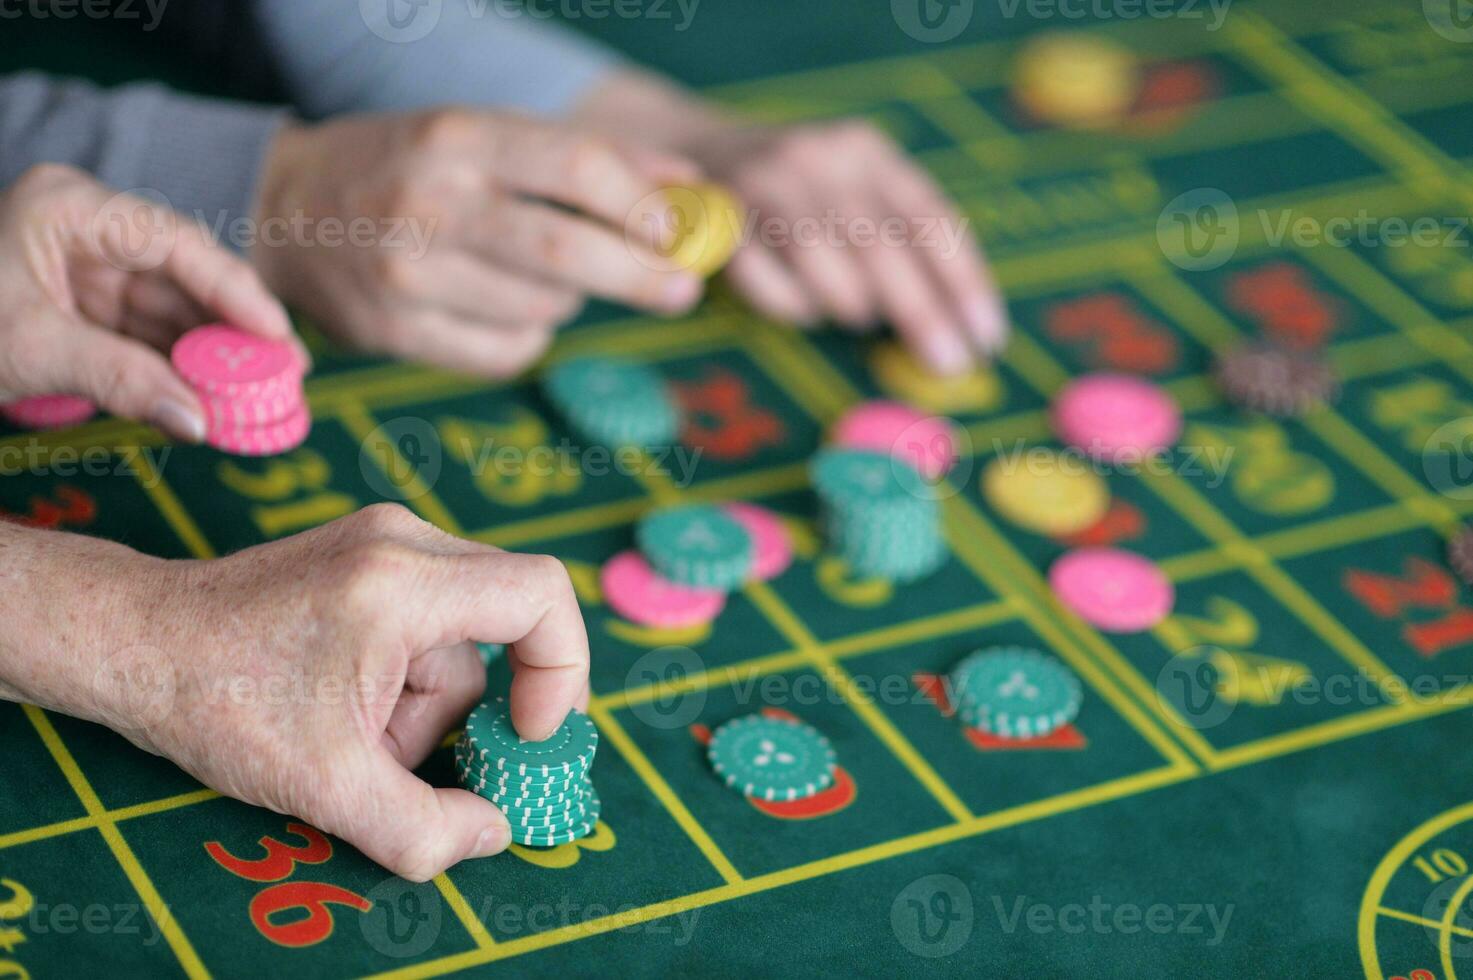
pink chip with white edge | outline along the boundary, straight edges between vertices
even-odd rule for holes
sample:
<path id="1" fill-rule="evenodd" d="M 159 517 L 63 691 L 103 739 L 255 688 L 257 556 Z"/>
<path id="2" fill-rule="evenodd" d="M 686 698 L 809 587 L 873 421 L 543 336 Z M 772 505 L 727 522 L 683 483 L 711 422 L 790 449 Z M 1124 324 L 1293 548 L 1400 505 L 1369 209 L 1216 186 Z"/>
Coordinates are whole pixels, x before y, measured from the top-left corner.
<path id="1" fill-rule="evenodd" d="M 1120 464 L 1136 462 L 1169 448 L 1180 436 L 1182 425 L 1181 411 L 1173 397 L 1157 384 L 1129 375 L 1101 373 L 1082 376 L 1065 387 L 1055 400 L 1052 413 L 1054 428 L 1061 440 L 1097 460 Z"/>
<path id="2" fill-rule="evenodd" d="M 46 395 L 25 398 L 0 405 L 0 415 L 15 425 L 37 430 L 48 430 L 66 428 L 85 422 L 96 414 L 97 409 L 94 403 L 84 398 L 68 395 Z"/>
<path id="3" fill-rule="evenodd" d="M 1049 582 L 1058 600 L 1086 621 L 1102 630 L 1114 633 L 1132 633 L 1150 629 L 1169 616 L 1174 605 L 1174 587 L 1155 563 L 1137 554 L 1112 548 L 1088 548 L 1068 552 L 1055 562 L 1049 571 Z"/>
<path id="4" fill-rule="evenodd" d="M 296 348 L 285 341 L 267 339 L 221 324 L 212 324 L 190 330 L 176 341 L 171 352 L 171 361 L 182 377 L 202 393 L 229 397 L 272 396 L 288 390 L 301 382 L 306 366 Z"/>
<path id="5" fill-rule="evenodd" d="M 247 456 L 266 456 L 277 455 L 296 448 L 304 443 L 311 429 L 311 415 L 304 402 L 283 421 L 268 425 L 243 428 L 212 428 L 207 433 L 206 442 L 213 447 L 236 455 Z"/>
<path id="6" fill-rule="evenodd" d="M 669 581 L 658 575 L 638 551 L 630 550 L 614 556 L 601 568 L 600 581 L 605 600 L 618 615 L 639 625 L 662 629 L 675 629 L 711 623 L 725 607 L 726 595 L 720 591 L 688 588 Z"/>
<path id="7" fill-rule="evenodd" d="M 958 451 L 956 429 L 950 419 L 927 415 L 901 403 L 874 399 L 852 408 L 834 426 L 832 439 L 838 445 L 887 453 L 913 466 L 930 480 L 939 479 L 947 473 L 956 461 Z"/>
<path id="8" fill-rule="evenodd" d="M 742 502 L 731 502 L 724 506 L 725 511 L 746 529 L 753 542 L 755 556 L 750 576 L 761 581 L 768 581 L 781 575 L 791 565 L 793 554 L 791 538 L 781 518 L 766 508 Z"/>

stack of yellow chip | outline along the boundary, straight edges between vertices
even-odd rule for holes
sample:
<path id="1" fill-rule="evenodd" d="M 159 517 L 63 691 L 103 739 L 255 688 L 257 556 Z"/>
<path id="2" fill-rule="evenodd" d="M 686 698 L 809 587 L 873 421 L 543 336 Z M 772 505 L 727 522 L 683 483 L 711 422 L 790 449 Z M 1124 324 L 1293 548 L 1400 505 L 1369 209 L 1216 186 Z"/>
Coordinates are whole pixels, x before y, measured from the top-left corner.
<path id="1" fill-rule="evenodd" d="M 1070 128 L 1101 128 L 1117 123 L 1125 118 L 1139 93 L 1140 73 L 1132 52 L 1105 38 L 1091 34 L 1075 33 L 1047 33 L 1026 43 L 1015 61 L 1012 92 L 1017 102 L 1040 122 Z"/>
<path id="2" fill-rule="evenodd" d="M 674 268 L 686 270 L 698 277 L 705 278 L 715 274 L 729 261 L 738 246 L 743 224 L 743 210 L 734 196 L 721 185 L 705 183 L 666 187 L 665 192 L 674 221 L 673 238 L 665 253 Z"/>

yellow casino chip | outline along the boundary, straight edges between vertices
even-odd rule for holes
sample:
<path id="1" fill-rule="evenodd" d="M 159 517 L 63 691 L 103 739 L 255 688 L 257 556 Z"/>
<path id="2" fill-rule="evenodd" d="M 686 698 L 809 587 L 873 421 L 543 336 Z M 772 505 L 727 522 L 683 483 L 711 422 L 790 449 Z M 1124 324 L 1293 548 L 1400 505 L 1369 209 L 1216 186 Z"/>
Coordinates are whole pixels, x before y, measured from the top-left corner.
<path id="1" fill-rule="evenodd" d="M 1013 77 L 1013 94 L 1016 101 L 1040 122 L 1071 128 L 1091 128 L 1108 126 L 1123 119 L 1134 103 L 1140 87 L 1140 72 L 1132 52 L 1105 38 L 1084 33 L 1049 33 L 1027 43 L 1016 60 Z"/>
<path id="2" fill-rule="evenodd" d="M 741 204 L 728 190 L 717 184 L 701 183 L 666 187 L 664 191 L 673 220 L 673 238 L 666 253 L 673 267 L 687 270 L 697 277 L 706 278 L 722 269 L 737 250 L 744 219 Z"/>
<path id="3" fill-rule="evenodd" d="M 985 498 L 993 510 L 1015 525 L 1044 535 L 1061 536 L 1083 531 L 1102 519 L 1109 507 L 1110 495 L 1104 479 L 1091 469 L 1089 461 L 1077 456 L 1064 457 L 1053 451 L 1037 447 L 1014 456 L 996 457 L 985 469 L 981 478 L 981 487 Z"/>

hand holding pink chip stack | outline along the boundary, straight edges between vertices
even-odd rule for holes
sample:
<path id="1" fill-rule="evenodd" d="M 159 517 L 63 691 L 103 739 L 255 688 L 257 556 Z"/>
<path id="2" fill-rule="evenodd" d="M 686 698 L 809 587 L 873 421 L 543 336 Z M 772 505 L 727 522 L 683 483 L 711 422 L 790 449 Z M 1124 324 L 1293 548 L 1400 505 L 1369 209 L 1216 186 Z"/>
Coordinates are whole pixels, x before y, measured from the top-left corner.
<path id="1" fill-rule="evenodd" d="M 311 419 L 302 388 L 307 365 L 295 347 L 285 342 L 262 338 L 219 323 L 193 329 L 176 341 L 170 356 L 177 371 L 197 391 L 206 412 L 208 445 L 237 455 L 260 456 L 279 454 L 303 444 L 311 428 Z"/>

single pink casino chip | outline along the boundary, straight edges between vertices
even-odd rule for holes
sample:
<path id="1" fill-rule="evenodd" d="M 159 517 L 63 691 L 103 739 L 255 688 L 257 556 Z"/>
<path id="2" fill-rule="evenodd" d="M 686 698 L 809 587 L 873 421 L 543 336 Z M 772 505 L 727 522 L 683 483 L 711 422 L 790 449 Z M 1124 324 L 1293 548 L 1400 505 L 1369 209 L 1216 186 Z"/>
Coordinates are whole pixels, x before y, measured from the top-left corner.
<path id="1" fill-rule="evenodd" d="M 305 403 L 284 420 L 270 425 L 239 428 L 211 429 L 207 435 L 206 442 L 213 447 L 236 455 L 247 456 L 266 456 L 277 455 L 296 448 L 305 442 L 311 428 L 311 415 Z"/>
<path id="2" fill-rule="evenodd" d="M 221 324 L 197 327 L 182 335 L 171 350 L 171 361 L 183 377 L 203 394 L 231 397 L 274 396 L 287 392 L 299 384 L 305 372 L 305 365 L 297 349 L 287 342 L 267 339 Z"/>
<path id="3" fill-rule="evenodd" d="M 876 400 L 862 403 L 849 411 L 837 422 L 831 437 L 837 445 L 887 453 L 913 466 L 929 479 L 936 480 L 945 475 L 955 463 L 958 451 L 956 429 L 950 419 L 925 414 L 899 402 Z"/>
<path id="4" fill-rule="evenodd" d="M 85 422 L 96 414 L 97 409 L 95 404 L 84 398 L 68 395 L 47 395 L 21 399 L 0 405 L 0 414 L 13 424 L 30 429 L 45 430 L 66 428 Z"/>
<path id="5" fill-rule="evenodd" d="M 754 544 L 754 559 L 750 577 L 763 581 L 768 581 L 781 575 L 791 564 L 793 557 L 791 538 L 781 518 L 766 508 L 742 502 L 733 502 L 725 505 L 724 510 L 746 529 Z"/>
<path id="6" fill-rule="evenodd" d="M 1100 461 L 1121 464 L 1139 461 L 1169 448 L 1179 437 L 1182 426 L 1181 410 L 1168 392 L 1149 381 L 1128 375 L 1100 373 L 1083 376 L 1066 386 L 1054 402 L 1052 414 L 1055 431 L 1065 443 Z"/>
<path id="7" fill-rule="evenodd" d="M 1117 633 L 1139 632 L 1155 626 L 1169 615 L 1174 605 L 1174 587 L 1158 567 L 1146 558 L 1124 550 L 1105 548 L 1089 548 L 1068 552 L 1055 562 L 1049 572 L 1050 585 L 1059 600 L 1083 619 L 1102 630 Z"/>
<path id="8" fill-rule="evenodd" d="M 725 592 L 690 588 L 670 582 L 658 575 L 639 552 L 630 549 L 615 556 L 601 568 L 600 581 L 605 600 L 618 615 L 640 625 L 663 629 L 674 629 L 710 623 L 722 612 L 726 601 Z"/>

